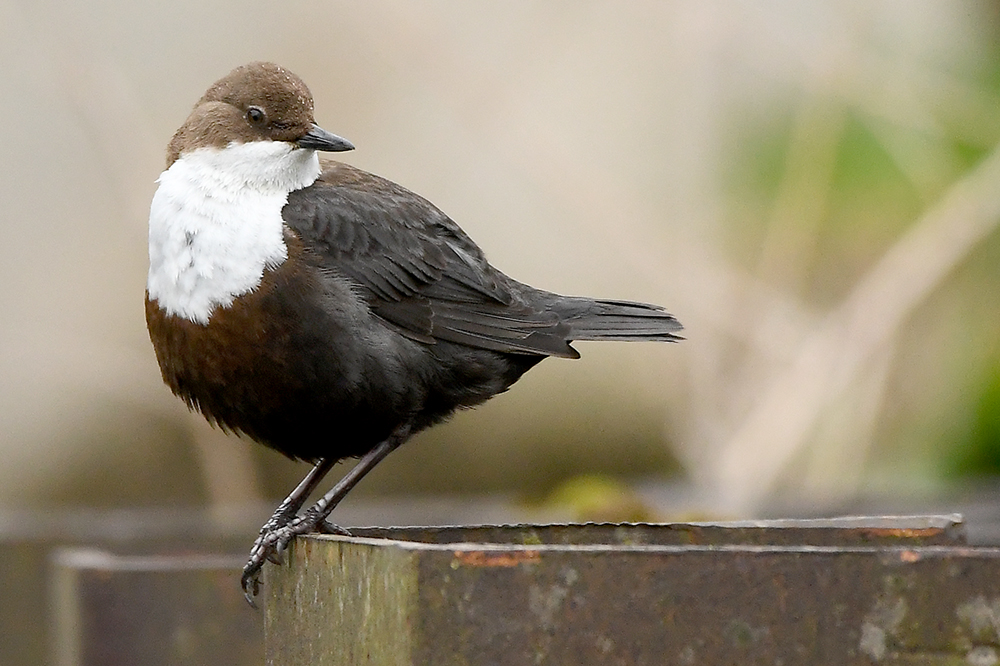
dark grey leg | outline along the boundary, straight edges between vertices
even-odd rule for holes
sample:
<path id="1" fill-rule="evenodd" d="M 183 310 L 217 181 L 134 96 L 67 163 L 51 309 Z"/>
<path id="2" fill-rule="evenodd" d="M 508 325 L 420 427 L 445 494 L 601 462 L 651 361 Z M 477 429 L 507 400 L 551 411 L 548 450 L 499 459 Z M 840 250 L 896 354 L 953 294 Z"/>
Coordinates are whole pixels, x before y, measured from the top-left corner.
<path id="1" fill-rule="evenodd" d="M 278 556 L 287 546 L 295 536 L 316 531 L 334 531 L 346 533 L 342 528 L 326 523 L 325 519 L 356 484 L 382 460 L 409 438 L 409 426 L 398 430 L 359 459 L 358 463 L 338 481 L 336 485 L 301 516 L 294 516 L 301 505 L 333 464 L 323 460 L 315 467 L 281 505 L 269 521 L 262 528 L 242 575 L 242 584 L 248 603 L 255 605 L 253 599 L 259 591 L 259 573 L 265 561 L 279 563 Z"/>

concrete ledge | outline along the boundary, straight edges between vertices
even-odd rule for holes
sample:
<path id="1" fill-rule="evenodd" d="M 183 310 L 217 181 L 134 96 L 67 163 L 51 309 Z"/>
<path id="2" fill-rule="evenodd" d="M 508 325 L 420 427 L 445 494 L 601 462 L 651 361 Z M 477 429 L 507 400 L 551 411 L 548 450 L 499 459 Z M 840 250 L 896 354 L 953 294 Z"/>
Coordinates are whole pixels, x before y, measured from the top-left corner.
<path id="1" fill-rule="evenodd" d="M 1000 549 L 967 547 L 957 516 L 681 525 L 586 525 L 437 528 L 355 529 L 352 537 L 318 536 L 297 539 L 282 567 L 265 567 L 265 663 L 286 666 L 338 664 L 394 665 L 655 664 L 998 664 L 1000 656 Z"/>

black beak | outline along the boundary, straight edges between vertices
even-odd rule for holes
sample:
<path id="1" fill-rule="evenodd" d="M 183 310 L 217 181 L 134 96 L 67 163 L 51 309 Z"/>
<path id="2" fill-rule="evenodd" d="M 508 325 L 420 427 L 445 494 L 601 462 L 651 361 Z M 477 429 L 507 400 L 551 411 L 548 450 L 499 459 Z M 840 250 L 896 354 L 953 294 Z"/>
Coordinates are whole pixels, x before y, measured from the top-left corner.
<path id="1" fill-rule="evenodd" d="M 334 152 L 354 150 L 354 146 L 350 141 L 326 131 L 314 123 L 310 131 L 296 142 L 299 147 L 316 150 Z"/>

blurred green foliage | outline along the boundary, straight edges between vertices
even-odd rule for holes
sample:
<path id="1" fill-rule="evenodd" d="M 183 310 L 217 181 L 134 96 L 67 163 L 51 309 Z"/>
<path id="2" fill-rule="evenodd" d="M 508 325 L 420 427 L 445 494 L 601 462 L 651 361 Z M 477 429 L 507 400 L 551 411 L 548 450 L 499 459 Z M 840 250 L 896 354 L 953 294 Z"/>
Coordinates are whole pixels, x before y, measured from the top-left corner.
<path id="1" fill-rule="evenodd" d="M 945 464 L 946 471 L 954 478 L 990 476 L 1000 476 L 1000 362 L 988 372 L 974 401 L 974 409 L 964 434 L 958 433 L 953 447 L 949 449 Z"/>

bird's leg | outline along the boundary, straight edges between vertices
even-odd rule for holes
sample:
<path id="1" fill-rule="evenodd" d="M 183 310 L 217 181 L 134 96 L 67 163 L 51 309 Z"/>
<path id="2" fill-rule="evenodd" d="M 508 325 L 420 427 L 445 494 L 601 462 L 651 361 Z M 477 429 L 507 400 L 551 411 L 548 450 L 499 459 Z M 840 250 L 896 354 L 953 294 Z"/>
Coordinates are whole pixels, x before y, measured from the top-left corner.
<path id="1" fill-rule="evenodd" d="M 306 500 L 336 463 L 336 459 L 324 458 L 317 463 L 290 494 L 281 503 L 261 530 L 261 534 L 286 524 L 295 516 Z"/>
<path id="2" fill-rule="evenodd" d="M 261 529 L 251 551 L 250 563 L 262 558 L 279 564 L 276 553 L 266 546 L 267 537 L 278 529 L 288 524 L 296 515 L 308 497 L 336 463 L 336 459 L 330 458 L 324 458 L 319 461 L 288 496 L 284 499 Z M 256 595 L 258 585 L 255 577 L 251 580 L 247 578 L 246 569 L 243 578 L 243 587 L 248 600 L 254 606 L 252 598 Z M 252 592 L 248 589 L 252 586 Z"/>
<path id="3" fill-rule="evenodd" d="M 246 598 L 254 606 L 253 598 L 259 592 L 259 573 L 265 561 L 274 561 L 295 536 L 320 530 L 347 533 L 343 529 L 327 523 L 325 519 L 354 486 L 383 459 L 409 438 L 410 426 L 403 426 L 360 458 L 358 462 L 336 485 L 301 516 L 291 517 L 295 512 L 284 514 L 290 519 L 269 529 L 266 523 L 252 550 L 250 559 L 244 567 L 242 583 Z M 297 510 L 309 493 L 307 491 L 298 501 Z M 297 492 L 309 479 L 308 475 L 292 494 Z M 291 495 L 282 505 L 290 504 Z M 318 483 L 317 479 L 311 483 L 313 488 Z M 280 506 L 275 516 L 282 510 Z"/>
<path id="4" fill-rule="evenodd" d="M 326 518 L 355 485 L 383 459 L 409 438 L 409 426 L 398 430 L 368 453 L 325 495 L 321 498 L 300 517 L 293 519 L 285 528 L 291 531 L 291 535 L 278 549 L 283 550 L 293 536 L 311 531 L 319 531 L 349 535 L 348 530 L 327 522 Z"/>

